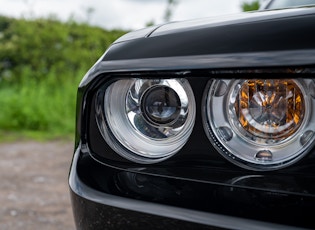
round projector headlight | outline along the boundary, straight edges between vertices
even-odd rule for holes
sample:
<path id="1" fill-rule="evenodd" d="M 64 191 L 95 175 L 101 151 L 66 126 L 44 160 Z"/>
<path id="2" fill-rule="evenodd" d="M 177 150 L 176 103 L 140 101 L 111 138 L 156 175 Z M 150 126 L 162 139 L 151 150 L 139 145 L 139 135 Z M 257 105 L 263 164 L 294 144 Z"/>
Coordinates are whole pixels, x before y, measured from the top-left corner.
<path id="1" fill-rule="evenodd" d="M 255 79 L 251 80 L 215 80 L 210 83 L 206 92 L 204 104 L 204 122 L 209 139 L 221 154 L 234 163 L 241 166 L 249 169 L 262 170 L 278 169 L 289 165 L 296 161 L 306 154 L 313 144 L 315 117 L 312 112 L 315 105 L 308 88 L 314 85 L 313 80 L 306 79 L 302 80 L 290 79 L 283 80 L 271 79 Z"/>
<path id="2" fill-rule="evenodd" d="M 103 91 L 99 91 L 96 103 L 97 111 L 97 122 L 103 136 L 106 141 L 117 153 L 130 160 L 140 163 L 152 163 L 161 161 L 171 156 L 180 150 L 187 141 L 192 131 L 195 119 L 195 102 L 193 93 L 191 87 L 186 79 L 127 79 L 117 81 L 112 84 Z"/>

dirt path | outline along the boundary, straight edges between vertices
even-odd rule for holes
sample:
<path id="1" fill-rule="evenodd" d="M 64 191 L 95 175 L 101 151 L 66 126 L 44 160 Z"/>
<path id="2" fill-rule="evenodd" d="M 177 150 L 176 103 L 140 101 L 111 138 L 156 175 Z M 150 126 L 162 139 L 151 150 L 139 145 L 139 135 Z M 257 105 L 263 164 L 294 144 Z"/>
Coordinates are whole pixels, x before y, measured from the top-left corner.
<path id="1" fill-rule="evenodd" d="M 0 144 L 0 230 L 15 230 L 19 229 L 28 230 L 42 229 L 49 230 L 71 230 L 75 229 L 72 215 L 67 178 L 73 151 L 73 143 L 57 142 L 42 143 L 34 142 L 24 142 L 18 143 Z"/>

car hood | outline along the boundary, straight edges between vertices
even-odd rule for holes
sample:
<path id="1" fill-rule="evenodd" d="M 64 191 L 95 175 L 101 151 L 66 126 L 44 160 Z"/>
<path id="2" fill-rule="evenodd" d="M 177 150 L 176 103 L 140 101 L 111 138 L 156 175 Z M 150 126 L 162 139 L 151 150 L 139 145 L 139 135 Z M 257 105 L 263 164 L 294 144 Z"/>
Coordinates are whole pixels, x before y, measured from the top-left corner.
<path id="1" fill-rule="evenodd" d="M 170 22 L 165 24 L 157 25 L 145 28 L 130 32 L 117 39 L 113 44 L 132 40 L 141 38 L 152 37 L 177 33 L 188 31 L 192 31 L 202 29 L 208 29 L 206 28 L 225 26 L 240 24 L 250 24 L 261 21 L 266 21 L 277 20 L 286 18 L 291 17 L 295 17 L 300 15 L 315 14 L 315 5 L 314 8 L 309 7 L 288 9 L 278 10 L 266 10 L 247 12 L 231 15 L 226 15 L 218 16 L 214 17 L 202 18 L 191 20 L 175 22 Z"/>
<path id="2" fill-rule="evenodd" d="M 299 8 L 279 10 L 254 11 L 241 13 L 232 15 L 224 15 L 216 17 L 202 18 L 188 21 L 176 22 L 165 24 L 156 28 L 150 33 L 150 37 L 158 36 L 162 35 L 178 33 L 185 31 L 192 31 L 201 29 L 205 29 L 213 27 L 220 27 L 241 24 L 251 24 L 259 22 L 266 21 L 276 20 L 298 16 L 302 14 L 315 14 L 315 7 L 313 8 Z"/>
<path id="3" fill-rule="evenodd" d="M 123 60 L 165 57 L 192 56 L 197 55 L 208 55 L 232 53 L 246 53 L 261 52 L 315 49 L 315 8 L 298 8 L 296 9 L 257 12 L 251 13 L 243 13 L 236 15 L 211 18 L 180 22 L 176 22 L 144 29 L 127 34 L 116 41 L 107 52 L 102 60 Z"/>
<path id="4" fill-rule="evenodd" d="M 305 66 L 314 65 L 315 47 L 315 8 L 280 10 L 249 13 L 243 13 L 236 15 L 194 20 L 190 21 L 169 23 L 164 25 L 154 26 L 126 34 L 113 43 L 86 75 L 79 86 L 83 86 L 90 82 L 94 78 L 103 73 L 158 70 L 201 69 L 222 69 L 258 67 L 264 68 L 274 66 L 280 67 L 289 66 Z"/>

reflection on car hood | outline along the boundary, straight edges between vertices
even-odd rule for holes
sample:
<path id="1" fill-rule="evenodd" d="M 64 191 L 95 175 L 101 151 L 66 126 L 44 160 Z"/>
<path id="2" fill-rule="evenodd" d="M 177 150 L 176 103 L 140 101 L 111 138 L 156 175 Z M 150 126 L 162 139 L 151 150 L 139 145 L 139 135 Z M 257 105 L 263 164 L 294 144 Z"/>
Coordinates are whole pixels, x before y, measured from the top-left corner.
<path id="1" fill-rule="evenodd" d="M 271 20 L 289 17 L 293 17 L 302 14 L 315 14 L 315 8 L 308 8 L 298 8 L 282 10 L 273 10 L 249 12 L 231 15 L 224 15 L 215 17 L 203 18 L 178 22 L 172 22 L 164 24 L 149 27 L 130 32 L 117 39 L 114 43 L 118 43 L 146 37 L 153 37 L 163 35 L 176 33 L 185 31 L 189 31 L 212 27 L 224 26 L 229 25 L 246 23 L 258 21 Z"/>
<path id="2" fill-rule="evenodd" d="M 303 50 L 315 50 L 315 8 L 299 8 L 297 9 L 271 11 L 261 11 L 250 13 L 243 13 L 235 15 L 180 22 L 169 23 L 164 25 L 149 28 L 131 33 L 124 36 L 113 44 L 102 59 L 103 61 L 126 60 L 130 60 L 151 58 L 174 57 L 227 54 L 268 52 Z"/>
<path id="3" fill-rule="evenodd" d="M 223 26 L 227 25 L 240 24 L 251 22 L 251 23 L 261 21 L 278 19 L 282 18 L 291 17 L 297 16 L 301 14 L 315 14 L 315 8 L 292 8 L 294 9 L 279 10 L 259 11 L 255 11 L 237 14 L 231 15 L 225 15 L 217 17 L 212 17 L 192 20 L 188 21 L 168 23 L 158 27 L 151 33 L 150 37 L 179 32 L 200 29 L 212 27 Z"/>

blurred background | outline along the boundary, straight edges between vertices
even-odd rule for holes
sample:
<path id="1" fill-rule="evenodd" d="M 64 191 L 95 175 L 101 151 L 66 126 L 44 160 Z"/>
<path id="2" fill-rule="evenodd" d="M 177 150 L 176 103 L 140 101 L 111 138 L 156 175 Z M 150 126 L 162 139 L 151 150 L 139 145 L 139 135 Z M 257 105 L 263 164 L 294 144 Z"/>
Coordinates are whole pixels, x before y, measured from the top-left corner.
<path id="1" fill-rule="evenodd" d="M 52 139 L 60 137 L 72 137 L 74 129 L 76 89 L 83 75 L 102 54 L 111 43 L 120 36 L 129 31 L 139 29 L 151 25 L 174 21 L 205 17 L 212 17 L 257 9 L 260 1 L 242 0 L 117 0 L 112 1 L 56 0 L 0 0 L 0 115 L 0 141 L 12 140 L 20 138 L 45 139 Z"/>
<path id="2" fill-rule="evenodd" d="M 174 21 L 231 14 L 258 9 L 260 2 L 249 0 L 116 0 L 109 1 L 82 0 L 0 0 L 0 157 L 0 230 L 31 229 L 61 230 L 74 228 L 67 178 L 73 152 L 75 121 L 75 108 L 77 88 L 83 76 L 113 41 L 125 33 L 152 25 Z"/>
<path id="3" fill-rule="evenodd" d="M 19 18 L 23 18 L 54 17 L 63 21 L 74 20 L 78 22 L 85 22 L 90 24 L 99 26 L 106 29 L 118 29 L 131 30 L 143 28 L 148 23 L 154 23 L 159 24 L 171 19 L 176 21 L 181 20 L 185 20 L 200 17 L 206 17 L 242 12 L 242 5 L 246 0 L 169 0 L 115 0 L 111 1 L 107 0 L 103 1 L 91 0 L 88 1 L 82 0 L 1 0 L 2 6 L 0 10 L 0 14 Z M 247 0 L 249 3 L 254 0 Z"/>

